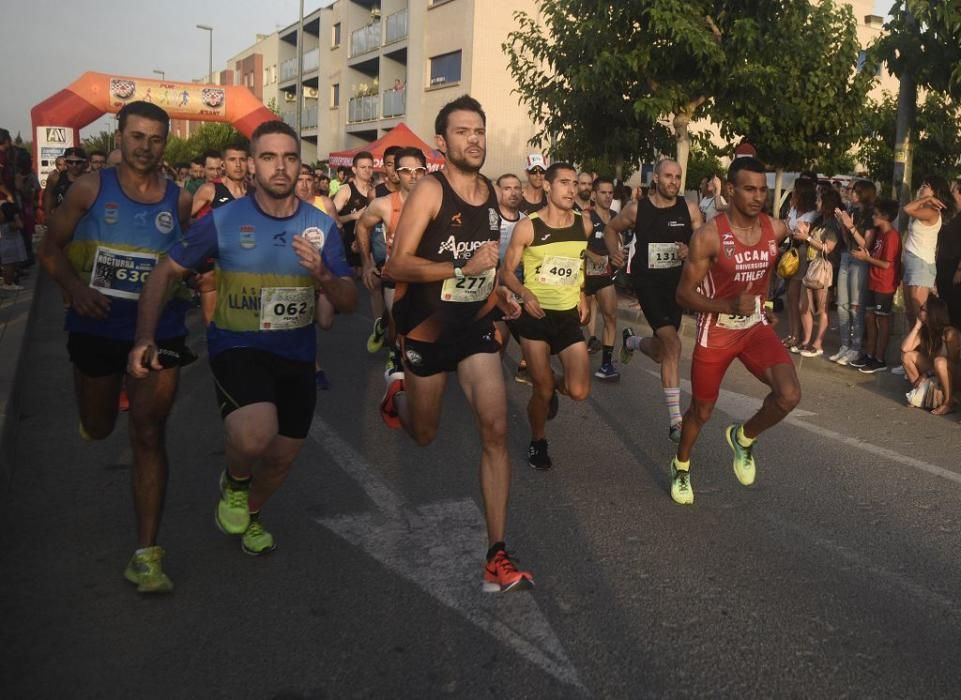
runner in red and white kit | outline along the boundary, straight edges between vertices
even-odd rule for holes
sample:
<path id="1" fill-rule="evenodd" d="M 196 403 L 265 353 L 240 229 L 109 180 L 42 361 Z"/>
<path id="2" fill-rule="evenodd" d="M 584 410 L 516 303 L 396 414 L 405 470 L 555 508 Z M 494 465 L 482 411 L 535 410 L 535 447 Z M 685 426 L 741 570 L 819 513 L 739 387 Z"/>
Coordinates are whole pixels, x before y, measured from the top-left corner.
<path id="1" fill-rule="evenodd" d="M 701 429 L 710 417 L 719 394 L 721 380 L 735 357 L 771 389 L 757 413 L 744 423 L 729 425 L 724 434 L 734 453 L 733 466 L 738 482 L 748 487 L 754 482 L 756 467 L 752 449 L 759 434 L 784 419 L 800 402 L 800 385 L 793 362 L 772 328 L 773 316 L 765 306 L 770 273 L 776 263 L 779 244 L 790 234 L 786 225 L 761 212 L 768 195 L 764 165 L 755 158 L 745 157 L 734 160 L 728 172 L 726 187 L 730 209 L 699 228 L 692 237 L 676 296 L 679 305 L 698 312 L 697 341 L 691 362 L 692 402 L 684 417 L 679 447 L 671 466 L 673 499 L 680 504 L 693 504 L 693 491 L 689 480 L 690 455 Z"/>

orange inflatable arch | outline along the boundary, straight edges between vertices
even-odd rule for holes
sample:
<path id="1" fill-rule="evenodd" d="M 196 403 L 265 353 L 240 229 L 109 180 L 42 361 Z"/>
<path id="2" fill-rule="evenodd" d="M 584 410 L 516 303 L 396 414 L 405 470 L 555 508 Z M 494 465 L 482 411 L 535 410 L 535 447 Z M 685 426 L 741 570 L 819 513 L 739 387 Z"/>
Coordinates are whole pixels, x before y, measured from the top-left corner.
<path id="1" fill-rule="evenodd" d="M 174 119 L 231 123 L 238 131 L 248 137 L 260 123 L 278 118 L 244 86 L 225 86 L 128 77 L 88 71 L 71 84 L 32 108 L 31 117 L 33 132 L 34 162 L 42 181 L 54 165 L 53 161 L 66 147 L 80 145 L 79 130 L 107 113 L 116 113 L 127 103 L 139 100 L 151 102 L 164 109 Z"/>

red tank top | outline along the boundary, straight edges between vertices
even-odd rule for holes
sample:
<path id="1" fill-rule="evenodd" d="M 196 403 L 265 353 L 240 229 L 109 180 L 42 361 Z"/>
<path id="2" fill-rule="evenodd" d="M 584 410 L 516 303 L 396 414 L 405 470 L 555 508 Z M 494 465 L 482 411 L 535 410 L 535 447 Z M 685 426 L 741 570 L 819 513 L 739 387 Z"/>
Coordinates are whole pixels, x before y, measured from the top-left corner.
<path id="1" fill-rule="evenodd" d="M 720 253 L 699 287 L 701 294 L 711 299 L 734 298 L 745 292 L 755 294 L 757 301 L 754 314 L 746 316 L 710 313 L 699 313 L 697 319 L 698 345 L 712 348 L 724 348 L 736 341 L 743 333 L 758 324 L 768 324 L 762 309 L 768 293 L 770 272 L 777 262 L 777 243 L 771 219 L 763 213 L 758 215 L 762 234 L 755 246 L 747 246 L 735 237 L 727 215 L 722 213 L 715 218 L 720 244 Z"/>

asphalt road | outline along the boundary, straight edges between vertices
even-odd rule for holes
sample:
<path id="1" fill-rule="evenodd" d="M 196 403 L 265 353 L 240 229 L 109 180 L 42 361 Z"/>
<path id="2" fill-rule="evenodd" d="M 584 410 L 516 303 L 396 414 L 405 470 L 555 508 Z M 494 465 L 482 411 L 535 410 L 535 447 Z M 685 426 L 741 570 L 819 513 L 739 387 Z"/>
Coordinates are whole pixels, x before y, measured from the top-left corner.
<path id="1" fill-rule="evenodd" d="M 140 598 L 121 575 L 134 544 L 125 417 L 108 441 L 88 445 L 79 439 L 58 296 L 46 282 L 28 345 L 17 463 L 8 492 L 0 495 L 0 696 L 7 698 L 73 698 L 582 697 L 957 697 L 961 677 L 961 475 L 958 415 L 938 419 L 897 401 L 903 379 L 866 376 L 814 359 L 800 365 L 803 399 L 798 412 L 759 441 L 757 484 L 746 490 L 734 478 L 722 430 L 732 419 L 748 416 L 765 391 L 740 365 L 730 371 L 715 417 L 703 433 L 693 459 L 694 507 L 676 506 L 669 497 L 668 466 L 672 454 L 655 366 L 640 356 L 624 368 L 620 384 L 595 384 L 587 402 L 565 402 L 548 432 L 555 469 L 541 474 L 526 467 L 526 387 L 509 381 L 513 483 L 509 546 L 537 578 L 534 592 L 500 596 L 480 594 L 481 561 L 486 547 L 477 480 L 478 444 L 466 403 L 451 382 L 440 436 L 432 447 L 419 449 L 402 433 L 385 429 L 375 409 L 383 388 L 383 356 L 371 357 L 362 349 L 370 324 L 364 314 L 341 319 L 322 339 L 332 389 L 320 394 L 314 428 L 287 484 L 263 513 L 280 547 L 268 557 L 250 558 L 214 527 L 213 512 L 223 460 L 222 431 L 206 361 L 186 368 L 168 436 L 171 476 L 162 539 L 176 592 L 165 598 Z M 517 347 L 511 347 L 505 370 L 512 374 Z M 688 377 L 689 339 L 682 374 Z"/>

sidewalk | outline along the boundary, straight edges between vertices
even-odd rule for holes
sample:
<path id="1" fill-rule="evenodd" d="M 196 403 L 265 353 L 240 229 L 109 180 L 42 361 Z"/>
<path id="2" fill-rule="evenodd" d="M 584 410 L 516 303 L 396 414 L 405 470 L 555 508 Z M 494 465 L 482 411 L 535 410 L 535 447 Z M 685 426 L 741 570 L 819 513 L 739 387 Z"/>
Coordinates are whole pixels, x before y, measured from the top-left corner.
<path id="1" fill-rule="evenodd" d="M 35 287 L 42 272 L 38 263 L 30 271 L 28 276 L 20 282 L 26 288 L 22 291 L 10 293 L 0 292 L 0 489 L 6 488 L 13 470 L 13 456 L 15 452 L 17 425 L 17 395 L 21 388 L 18 382 L 21 357 L 31 322 Z"/>

